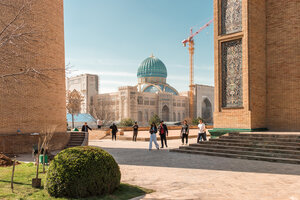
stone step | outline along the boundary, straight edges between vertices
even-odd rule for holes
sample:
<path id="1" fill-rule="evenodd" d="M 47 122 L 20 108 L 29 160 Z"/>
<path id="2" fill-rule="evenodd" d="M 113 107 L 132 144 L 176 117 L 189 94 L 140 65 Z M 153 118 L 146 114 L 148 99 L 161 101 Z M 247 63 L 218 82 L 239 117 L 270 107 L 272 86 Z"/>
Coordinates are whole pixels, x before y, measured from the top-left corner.
<path id="1" fill-rule="evenodd" d="M 84 137 L 86 135 L 84 134 L 71 134 L 71 138 L 73 136 L 80 136 Z"/>
<path id="2" fill-rule="evenodd" d="M 71 138 L 70 141 L 83 141 L 85 139 L 83 138 Z"/>
<path id="3" fill-rule="evenodd" d="M 85 133 L 79 132 L 71 132 L 70 137 L 70 139 L 68 143 L 65 148 L 68 148 L 77 146 L 81 146 L 85 138 Z"/>
<path id="4" fill-rule="evenodd" d="M 232 143 L 236 142 L 238 143 L 255 144 L 273 144 L 280 145 L 295 146 L 299 146 L 300 148 L 300 143 L 296 142 L 285 142 L 269 140 L 248 140 L 247 138 L 243 139 L 233 139 L 227 138 L 223 137 L 225 138 L 214 139 L 210 139 L 210 141 L 226 142 L 230 142 Z"/>
<path id="5" fill-rule="evenodd" d="M 213 144 L 223 145 L 232 146 L 250 147 L 257 148 L 274 148 L 290 150 L 300 150 L 300 146 L 299 145 L 295 146 L 280 145 L 276 144 L 257 144 L 247 143 L 231 142 L 217 141 L 213 141 L 209 140 L 211 141 L 202 142 L 199 144 L 208 144 L 206 143 Z M 190 144 L 193 145 L 195 144 Z"/>
<path id="6" fill-rule="evenodd" d="M 238 135 L 236 136 L 222 136 L 218 139 L 223 139 L 223 138 L 227 139 L 242 140 L 261 141 L 267 141 L 284 142 L 295 142 L 300 143 L 300 138 L 275 138 L 265 137 L 267 138 L 261 137 L 253 137 L 255 136 L 249 137 L 245 137 Z"/>
<path id="7" fill-rule="evenodd" d="M 267 152 L 249 151 L 245 150 L 229 149 L 225 149 L 215 148 L 213 146 L 208 148 L 209 147 L 205 147 L 197 146 L 199 147 L 191 146 L 183 146 L 178 149 L 188 150 L 199 151 L 206 151 L 211 152 L 224 153 L 242 155 L 260 156 L 267 157 L 271 157 L 284 158 L 299 159 L 300 161 L 300 155 L 290 154 L 284 153 L 286 154 L 281 153 Z"/>
<path id="8" fill-rule="evenodd" d="M 172 149 L 171 152 L 190 153 L 195 154 L 199 154 L 213 156 L 227 157 L 232 158 L 236 158 L 252 160 L 259 160 L 263 161 L 276 162 L 294 164 L 300 164 L 300 159 L 279 158 L 273 157 L 254 156 L 252 155 L 242 155 L 225 153 L 215 152 L 202 151 L 198 151 L 183 149 Z"/>
<path id="9" fill-rule="evenodd" d="M 235 133 L 229 133 L 229 136 L 233 136 L 248 137 L 255 137 L 272 138 L 300 138 L 300 135 L 294 134 L 258 134 L 248 133 L 250 134 L 242 133 L 241 134 Z"/>
<path id="10" fill-rule="evenodd" d="M 69 138 L 84 138 L 86 136 L 72 136 Z"/>
<path id="11" fill-rule="evenodd" d="M 230 144 L 228 145 L 217 144 L 205 143 L 201 142 L 203 143 L 196 144 L 192 144 L 189 146 L 194 147 L 205 147 L 209 148 L 211 147 L 221 149 L 226 149 L 243 150 L 247 151 L 264 152 L 283 153 L 292 154 L 296 154 L 300 155 L 300 147 L 297 151 L 297 149 L 288 150 L 290 149 L 282 149 L 277 147 L 279 146 L 272 146 L 268 148 L 264 148 L 264 146 L 259 146 L 255 147 L 251 146 L 246 147 L 244 146 L 230 146 Z"/>

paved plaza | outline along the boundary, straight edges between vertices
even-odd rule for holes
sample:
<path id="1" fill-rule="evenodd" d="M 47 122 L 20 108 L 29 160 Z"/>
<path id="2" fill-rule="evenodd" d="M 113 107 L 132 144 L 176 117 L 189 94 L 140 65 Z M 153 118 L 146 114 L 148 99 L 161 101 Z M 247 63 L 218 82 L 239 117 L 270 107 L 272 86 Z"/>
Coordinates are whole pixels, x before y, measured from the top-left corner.
<path id="1" fill-rule="evenodd" d="M 274 163 L 259 161 L 254 161 L 197 155 L 176 153 L 170 152 L 166 149 L 148 151 L 148 142 L 114 141 L 106 139 L 90 141 L 90 145 L 101 147 L 113 155 L 120 166 L 122 174 L 122 182 L 136 185 L 155 190 L 155 192 L 144 196 L 143 199 L 190 199 L 213 200 L 300 200 L 300 165 Z M 182 142 L 179 140 L 173 140 L 169 142 L 169 149 L 178 147 Z M 195 143 L 195 138 L 190 141 Z"/>

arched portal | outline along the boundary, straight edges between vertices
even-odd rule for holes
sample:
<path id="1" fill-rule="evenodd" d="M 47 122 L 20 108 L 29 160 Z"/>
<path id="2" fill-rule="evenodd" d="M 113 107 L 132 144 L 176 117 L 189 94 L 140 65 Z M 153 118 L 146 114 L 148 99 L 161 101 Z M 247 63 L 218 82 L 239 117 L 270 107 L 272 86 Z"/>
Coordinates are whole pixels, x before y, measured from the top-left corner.
<path id="1" fill-rule="evenodd" d="M 202 103 L 202 116 L 203 120 L 207 123 L 211 123 L 212 121 L 212 105 L 208 98 L 205 98 Z"/>
<path id="2" fill-rule="evenodd" d="M 164 105 L 166 106 L 163 106 L 162 111 L 162 120 L 165 121 L 169 121 L 169 110 L 168 106 Z"/>

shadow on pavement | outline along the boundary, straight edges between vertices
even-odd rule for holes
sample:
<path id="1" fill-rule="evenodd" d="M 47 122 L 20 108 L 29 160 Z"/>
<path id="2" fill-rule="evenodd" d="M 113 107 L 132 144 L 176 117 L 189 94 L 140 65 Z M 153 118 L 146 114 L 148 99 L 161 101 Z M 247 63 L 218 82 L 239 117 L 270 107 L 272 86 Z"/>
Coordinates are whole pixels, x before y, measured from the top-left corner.
<path id="1" fill-rule="evenodd" d="M 296 175 L 300 175 L 300 165 L 289 164 L 250 160 L 229 158 L 210 156 L 191 154 L 180 153 L 170 152 L 167 150 L 156 150 L 148 151 L 147 149 L 123 148 L 102 148 L 112 154 L 118 163 L 118 164 L 123 165 L 151 166 L 159 167 L 182 168 L 193 169 L 216 170 L 224 171 L 245 172 L 262 173 L 281 174 Z"/>

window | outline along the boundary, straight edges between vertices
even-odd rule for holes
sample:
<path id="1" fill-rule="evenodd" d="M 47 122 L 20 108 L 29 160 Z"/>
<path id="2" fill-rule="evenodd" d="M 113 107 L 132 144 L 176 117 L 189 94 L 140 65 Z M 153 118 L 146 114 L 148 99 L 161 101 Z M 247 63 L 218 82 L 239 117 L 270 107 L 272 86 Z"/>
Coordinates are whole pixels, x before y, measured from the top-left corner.
<path id="1" fill-rule="evenodd" d="M 243 103 L 242 78 L 243 78 L 242 73 L 242 43 L 241 39 L 237 39 L 239 40 L 235 40 L 222 43 L 221 49 L 222 51 L 222 59 L 221 63 L 222 71 L 222 107 L 231 108 L 238 107 L 242 107 Z"/>
<path id="2" fill-rule="evenodd" d="M 138 96 L 138 99 L 137 100 L 139 105 L 143 105 L 143 97 L 142 96 Z"/>
<path id="3" fill-rule="evenodd" d="M 144 105 L 149 105 L 149 98 L 147 97 L 145 97 L 144 101 Z"/>

